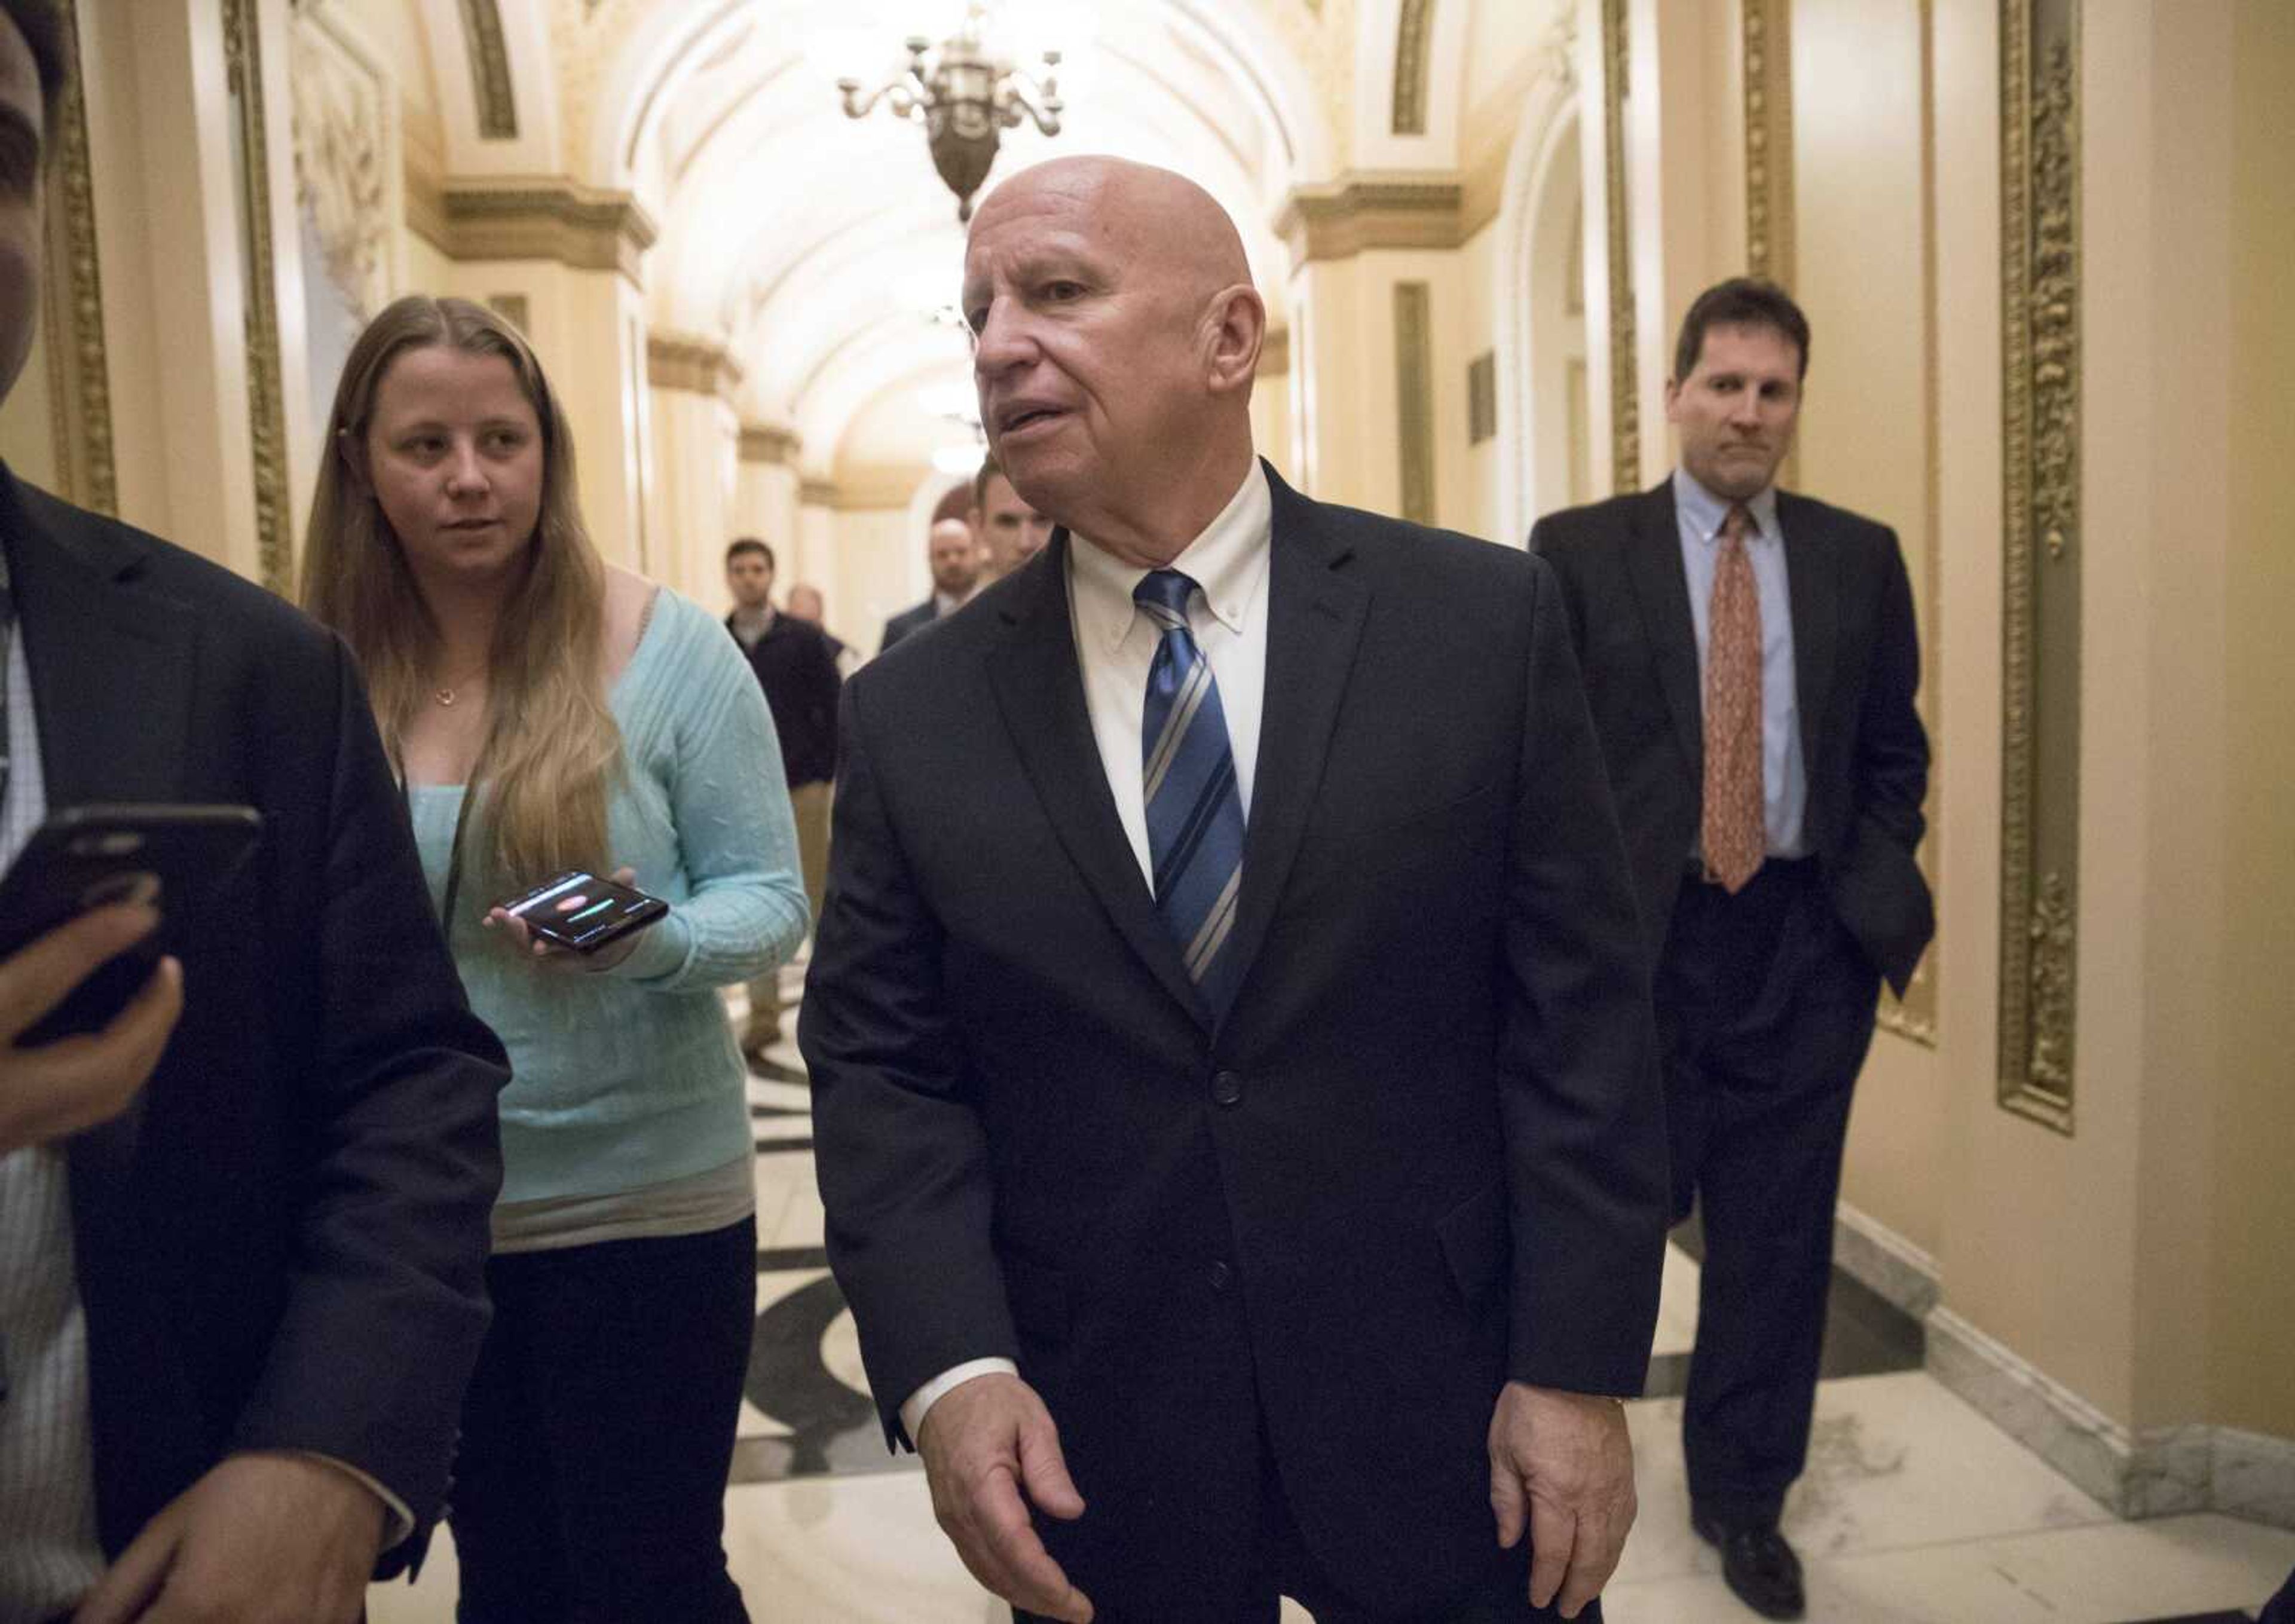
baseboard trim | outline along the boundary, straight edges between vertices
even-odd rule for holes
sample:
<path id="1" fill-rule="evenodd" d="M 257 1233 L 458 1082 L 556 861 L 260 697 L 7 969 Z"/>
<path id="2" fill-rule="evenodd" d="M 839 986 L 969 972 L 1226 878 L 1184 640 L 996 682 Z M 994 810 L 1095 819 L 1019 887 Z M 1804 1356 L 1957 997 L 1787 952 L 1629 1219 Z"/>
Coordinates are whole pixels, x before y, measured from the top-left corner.
<path id="1" fill-rule="evenodd" d="M 2295 1440 L 2226 1427 L 2214 1428 L 2211 1488 L 2215 1508 L 2224 1514 L 2295 1530 Z"/>
<path id="2" fill-rule="evenodd" d="M 1951 1310 L 1939 1306 L 1925 1317 L 1928 1373 L 2120 1518 L 2133 1520 L 2211 1511 L 2295 1529 L 2295 1441 L 2201 1424 L 2133 1432 Z"/>
<path id="3" fill-rule="evenodd" d="M 1917 1319 L 1924 1319 L 1940 1299 L 1940 1283 L 1935 1261 L 1929 1253 L 1863 1211 L 1844 1201 L 1837 1204 L 1834 1256 L 1836 1266 L 1897 1308 Z"/>

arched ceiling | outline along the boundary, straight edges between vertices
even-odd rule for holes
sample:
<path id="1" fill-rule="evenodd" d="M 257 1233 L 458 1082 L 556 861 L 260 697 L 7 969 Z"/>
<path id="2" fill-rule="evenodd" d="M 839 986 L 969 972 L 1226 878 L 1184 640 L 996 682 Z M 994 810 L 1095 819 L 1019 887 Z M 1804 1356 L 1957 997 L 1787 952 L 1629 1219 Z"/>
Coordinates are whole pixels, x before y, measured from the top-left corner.
<path id="1" fill-rule="evenodd" d="M 747 372 L 744 405 L 754 417 L 798 429 L 809 473 L 827 474 L 847 427 L 888 390 L 911 391 L 965 376 L 969 362 L 961 331 L 934 319 L 935 306 L 954 301 L 964 241 L 953 200 L 932 168 L 923 131 L 880 109 L 859 122 L 844 115 L 834 81 L 850 70 L 873 86 L 897 68 L 907 33 L 944 31 L 963 14 L 960 0 L 705 0 L 660 7 L 640 20 L 590 110 L 593 179 L 632 189 L 662 227 L 646 270 L 654 319 L 666 328 L 726 338 Z M 1028 126 L 1008 134 L 990 184 L 1046 156 L 1108 152 L 1179 167 L 1205 184 L 1239 224 L 1261 286 L 1278 306 L 1288 265 L 1271 223 L 1290 187 L 1328 168 L 1330 140 L 1319 100 L 1262 16 L 1234 0 L 1117 0 L 1025 5 L 1007 0 L 1002 16 L 1030 58 L 1047 43 L 1062 49 L 1063 132 L 1048 139 Z"/>
<path id="2" fill-rule="evenodd" d="M 968 351 L 960 329 L 935 321 L 934 306 L 955 294 L 963 241 L 951 199 L 932 168 L 922 129 L 879 109 L 859 123 L 844 116 L 834 81 L 848 70 L 873 87 L 900 66 L 906 36 L 943 37 L 963 18 L 966 0 L 302 0 L 370 17 L 411 56 L 409 29 L 422 35 L 433 104 L 408 110 L 439 120 L 450 173 L 558 175 L 634 193 L 661 230 L 644 269 L 652 319 L 660 329 L 725 341 L 744 369 L 744 415 L 798 430 L 807 475 L 829 476 L 855 421 L 924 423 L 937 414 L 886 408 L 968 379 Z M 1489 55 L 1520 56 L 1571 0 L 993 0 L 1009 53 L 1027 62 L 1047 44 L 1063 49 L 1064 132 L 1049 140 L 1027 126 L 1009 134 L 989 186 L 1048 155 L 1103 151 L 1163 163 L 1201 180 L 1235 217 L 1278 324 L 1290 265 L 1272 225 L 1288 192 L 1357 168 L 1442 169 L 1458 162 L 1458 112 L 1493 76 Z M 482 140 L 470 94 L 472 6 L 495 16 L 523 126 L 513 143 Z M 1425 61 L 1431 118 L 1423 135 L 1395 132 L 1399 59 Z"/>

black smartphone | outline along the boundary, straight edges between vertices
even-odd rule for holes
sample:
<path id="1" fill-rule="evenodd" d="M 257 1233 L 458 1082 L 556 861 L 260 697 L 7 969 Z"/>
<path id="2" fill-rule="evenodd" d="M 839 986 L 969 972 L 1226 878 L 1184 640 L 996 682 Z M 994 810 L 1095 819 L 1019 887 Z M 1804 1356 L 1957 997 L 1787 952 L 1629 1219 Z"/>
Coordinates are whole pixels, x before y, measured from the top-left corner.
<path id="1" fill-rule="evenodd" d="M 578 869 L 560 874 L 527 894 L 497 905 L 522 920 L 535 935 L 582 954 L 592 953 L 626 934 L 652 925 L 669 913 L 668 904 L 639 890 Z"/>
<path id="2" fill-rule="evenodd" d="M 12 955 L 73 918 L 100 906 L 143 897 L 156 903 L 165 920 L 227 880 L 259 844 L 261 815 L 248 805 L 89 804 L 53 812 L 20 851 L 0 882 L 0 957 Z M 169 930 L 164 922 L 160 929 L 102 966 L 16 1041 L 23 1048 L 102 1029 L 148 981 L 165 949 Z"/>

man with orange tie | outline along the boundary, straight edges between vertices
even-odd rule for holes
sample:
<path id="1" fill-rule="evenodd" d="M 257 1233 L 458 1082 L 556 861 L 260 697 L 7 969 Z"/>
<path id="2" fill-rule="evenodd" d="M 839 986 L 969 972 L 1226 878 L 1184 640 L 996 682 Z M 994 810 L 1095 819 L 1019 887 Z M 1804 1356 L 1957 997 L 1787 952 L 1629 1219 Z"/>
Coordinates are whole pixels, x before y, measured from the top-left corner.
<path id="1" fill-rule="evenodd" d="M 1680 440 L 1679 468 L 1653 490 L 1548 516 L 1530 540 L 1557 574 L 1629 853 L 1654 975 L 1664 1065 L 1676 1222 L 1701 1210 L 1706 1255 L 1683 1430 L 1695 1528 L 1719 1548 L 1729 1587 L 1765 1618 L 1798 1619 L 1804 1608 L 1801 1571 L 1777 1518 L 1805 1457 L 1823 1337 L 1834 1215 L 1852 1088 L 1872 1037 L 1880 981 L 1901 992 L 1933 933 L 1932 902 L 1914 855 L 1923 830 L 1929 747 L 1915 706 L 1919 660 L 1909 581 L 1893 533 L 1880 524 L 1774 486 L 1793 437 L 1810 348 L 1806 316 L 1776 285 L 1736 278 L 1703 293 L 1685 317 L 1665 400 Z"/>

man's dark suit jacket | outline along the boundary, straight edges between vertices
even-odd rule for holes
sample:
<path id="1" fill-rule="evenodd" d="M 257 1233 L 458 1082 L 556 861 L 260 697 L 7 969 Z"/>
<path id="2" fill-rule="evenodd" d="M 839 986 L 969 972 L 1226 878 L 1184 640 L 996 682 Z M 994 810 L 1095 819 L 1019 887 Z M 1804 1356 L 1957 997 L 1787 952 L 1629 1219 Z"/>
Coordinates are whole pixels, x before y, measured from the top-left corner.
<path id="1" fill-rule="evenodd" d="M 886 651 L 911 633 L 938 619 L 936 598 L 928 597 L 926 600 L 888 619 L 885 626 L 879 653 Z"/>
<path id="2" fill-rule="evenodd" d="M 772 714 L 788 783 L 791 788 L 829 780 L 835 772 L 837 709 L 842 680 L 836 665 L 833 641 L 815 625 L 776 611 L 764 634 L 743 651 L 764 691 Z M 732 632 L 731 616 L 725 623 Z"/>
<path id="3" fill-rule="evenodd" d="M 1068 604 L 1066 534 L 962 615 L 848 681 L 831 877 L 802 1015 L 832 1267 L 852 1304 L 888 1436 L 910 1392 L 960 1360 L 1005 1355 L 1046 1397 L 1090 1511 L 1079 1526 L 1039 1522 L 1051 1548 L 1163 1598 L 1146 1616 L 1184 1619 L 1206 1575 L 1231 1579 L 1251 1555 L 1261 1423 L 1314 1554 L 1366 1605 L 1401 1606 L 1491 1560 L 1486 1429 L 1506 1378 L 1593 1393 L 1638 1394 L 1650 1344 L 1665 1217 L 1665 1159 L 1648 992 L 1620 840 L 1553 579 L 1525 554 L 1302 499 L 1270 474 L 1274 504 L 1263 722 L 1232 950 L 1247 966 L 1231 1008 L 1217 1018 L 1197 999 L 1123 831 L 1088 717 Z"/>
<path id="4" fill-rule="evenodd" d="M 1929 747 L 1915 706 L 1919 659 L 1910 583 L 1892 530 L 1813 499 L 1779 492 L 1776 510 L 1785 548 L 1807 793 L 1804 833 L 1837 914 L 1877 969 L 1900 994 L 1934 931 L 1932 897 L 1913 855 L 1922 837 Z M 1653 963 L 1662 949 L 1702 815 L 1703 728 L 1698 655 L 1670 480 L 1649 491 L 1551 515 L 1537 523 L 1530 544 L 1556 575 L 1626 837 Z"/>
<path id="5" fill-rule="evenodd" d="M 405 1501 L 425 1536 L 445 1492 L 461 1400 L 488 1315 L 483 1284 L 490 1210 L 501 1179 L 494 1100 L 508 1074 L 501 1045 L 469 1011 L 431 910 L 408 827 L 351 661 L 341 643 L 275 596 L 149 535 L 69 506 L 0 472 L 0 505 L 34 694 L 49 808 L 110 802 L 245 803 L 264 817 L 262 845 L 235 878 L 197 906 L 165 898 L 167 945 L 185 965 L 184 1013 L 162 1062 L 127 1114 L 69 1144 L 78 1278 L 86 1312 L 98 1513 L 103 1546 L 115 1556 L 159 1509 L 229 1451 L 314 1451 L 359 1468 Z"/>

